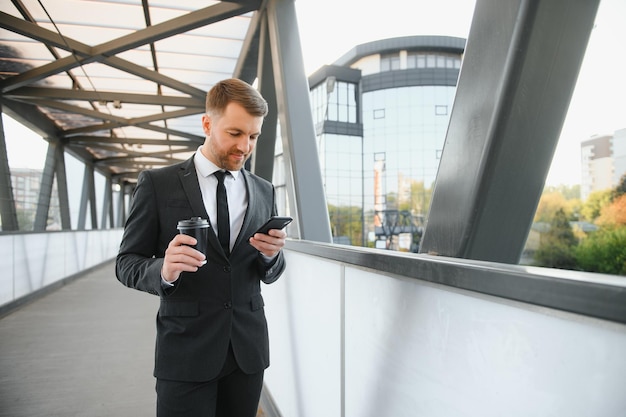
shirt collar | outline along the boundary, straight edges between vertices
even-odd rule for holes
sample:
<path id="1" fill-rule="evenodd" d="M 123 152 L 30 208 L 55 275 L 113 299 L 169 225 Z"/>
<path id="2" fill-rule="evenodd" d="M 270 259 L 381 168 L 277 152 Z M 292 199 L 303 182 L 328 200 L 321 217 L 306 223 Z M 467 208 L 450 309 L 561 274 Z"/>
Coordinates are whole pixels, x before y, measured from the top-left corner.
<path id="1" fill-rule="evenodd" d="M 194 163 L 199 173 L 204 177 L 208 177 L 214 173 L 214 172 L 222 170 L 222 169 L 209 160 L 203 155 L 201 151 L 201 147 L 200 146 L 194 156 Z M 238 169 L 237 171 L 229 171 L 233 178 L 237 180 L 240 173 Z"/>

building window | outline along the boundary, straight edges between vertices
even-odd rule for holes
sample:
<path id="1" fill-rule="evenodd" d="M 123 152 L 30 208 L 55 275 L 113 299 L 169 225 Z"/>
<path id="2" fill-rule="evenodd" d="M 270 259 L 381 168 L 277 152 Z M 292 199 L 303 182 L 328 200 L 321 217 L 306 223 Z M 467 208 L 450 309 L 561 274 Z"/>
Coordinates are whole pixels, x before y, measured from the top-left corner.
<path id="1" fill-rule="evenodd" d="M 385 109 L 376 109 L 373 111 L 373 115 L 374 119 L 384 119 L 385 117 Z"/>
<path id="2" fill-rule="evenodd" d="M 461 64 L 461 57 L 457 55 L 453 54 L 414 52 L 408 52 L 407 57 L 407 68 L 444 68 L 459 69 Z"/>
<path id="3" fill-rule="evenodd" d="M 447 115 L 448 113 L 448 106 L 446 105 L 435 105 L 435 114 L 439 116 L 442 115 Z"/>
<path id="4" fill-rule="evenodd" d="M 430 54 L 426 56 L 426 67 L 429 68 L 435 68 L 436 66 L 436 56 L 431 54 Z"/>
<path id="5" fill-rule="evenodd" d="M 396 70 L 400 70 L 400 58 L 399 53 L 392 54 L 386 55 L 381 56 L 381 72 Z"/>
<path id="6" fill-rule="evenodd" d="M 311 90 L 310 95 L 311 106 L 313 113 L 314 123 L 317 129 L 321 128 L 324 121 L 336 121 L 350 123 L 357 123 L 357 89 L 355 84 L 341 81 L 337 81 L 333 78 L 332 82 L 323 83 Z"/>

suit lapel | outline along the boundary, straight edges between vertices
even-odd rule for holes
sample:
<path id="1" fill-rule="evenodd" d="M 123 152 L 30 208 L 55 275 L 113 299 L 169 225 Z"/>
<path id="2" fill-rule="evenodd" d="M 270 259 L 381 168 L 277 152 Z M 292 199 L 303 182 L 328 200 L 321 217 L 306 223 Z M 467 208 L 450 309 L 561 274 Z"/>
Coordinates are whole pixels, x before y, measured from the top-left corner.
<path id="1" fill-rule="evenodd" d="M 181 169 L 178 174 L 185 193 L 191 206 L 193 213 L 204 218 L 208 219 L 208 215 L 205 209 L 196 172 L 195 166 L 193 162 L 193 157 L 185 162 L 181 167 Z"/>

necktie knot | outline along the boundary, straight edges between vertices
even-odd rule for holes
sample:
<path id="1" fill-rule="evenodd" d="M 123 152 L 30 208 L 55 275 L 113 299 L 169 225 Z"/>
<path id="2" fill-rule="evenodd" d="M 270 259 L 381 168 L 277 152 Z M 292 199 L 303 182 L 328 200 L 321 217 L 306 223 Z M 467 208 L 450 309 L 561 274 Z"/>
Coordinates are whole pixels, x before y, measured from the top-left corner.
<path id="1" fill-rule="evenodd" d="M 223 184 L 224 184 L 224 180 L 226 175 L 231 173 L 228 172 L 219 170 L 220 171 L 215 171 L 214 174 L 218 180 L 218 183 Z"/>
<path id="2" fill-rule="evenodd" d="M 214 173 L 214 174 L 218 181 L 216 192 L 216 197 L 218 232 L 218 238 L 225 254 L 228 256 L 230 255 L 230 223 L 228 206 L 226 189 L 224 183 L 225 176 L 231 173 L 219 170 Z"/>

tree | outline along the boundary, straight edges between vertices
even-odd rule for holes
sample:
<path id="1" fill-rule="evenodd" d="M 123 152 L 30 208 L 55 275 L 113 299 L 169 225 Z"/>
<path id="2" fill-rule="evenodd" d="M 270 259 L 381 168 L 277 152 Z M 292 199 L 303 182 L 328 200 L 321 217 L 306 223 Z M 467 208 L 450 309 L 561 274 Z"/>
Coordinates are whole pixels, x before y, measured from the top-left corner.
<path id="1" fill-rule="evenodd" d="M 419 215 L 424 215 L 429 211 L 432 194 L 432 187 L 427 189 L 424 185 L 423 181 L 412 181 L 411 186 L 411 204 L 409 210 L 413 213 Z"/>
<path id="2" fill-rule="evenodd" d="M 328 207 L 333 237 L 345 236 L 349 238 L 351 245 L 357 246 L 361 246 L 363 238 L 362 229 L 362 217 L 361 208 L 357 206 L 337 206 L 329 205 Z"/>
<path id="3" fill-rule="evenodd" d="M 625 174 L 621 177 L 620 182 L 613 190 L 612 195 L 612 199 L 614 200 L 620 197 L 625 194 L 626 194 L 626 174 Z"/>
<path id="4" fill-rule="evenodd" d="M 581 242 L 575 251 L 576 261 L 579 268 L 585 271 L 621 275 L 626 275 L 626 227 L 611 228 L 602 229 L 592 234 Z"/>
<path id="5" fill-rule="evenodd" d="M 582 217 L 588 221 L 592 222 L 600 216 L 601 211 L 603 207 L 607 205 L 611 202 L 612 190 L 604 190 L 602 191 L 596 191 L 591 193 L 588 197 L 583 206 L 581 210 Z"/>
<path id="6" fill-rule="evenodd" d="M 571 212 L 565 199 L 560 192 L 550 192 L 546 193 L 543 193 L 540 199 L 535 215 L 534 222 L 550 222 L 555 216 L 558 211 L 562 211 L 566 218 L 570 218 Z"/>
<path id="7" fill-rule="evenodd" d="M 556 212 L 550 222 L 550 229 L 541 236 L 539 247 L 534 256 L 535 261 L 537 265 L 542 266 L 563 269 L 575 269 L 576 265 L 576 260 L 574 252 L 574 248 L 578 242 L 570 225 L 564 209 L 560 208 Z"/>
<path id="8" fill-rule="evenodd" d="M 612 228 L 620 226 L 626 226 L 626 194 L 623 194 L 613 200 L 610 204 L 605 206 L 601 209 L 601 213 L 596 222 L 599 226 Z"/>

